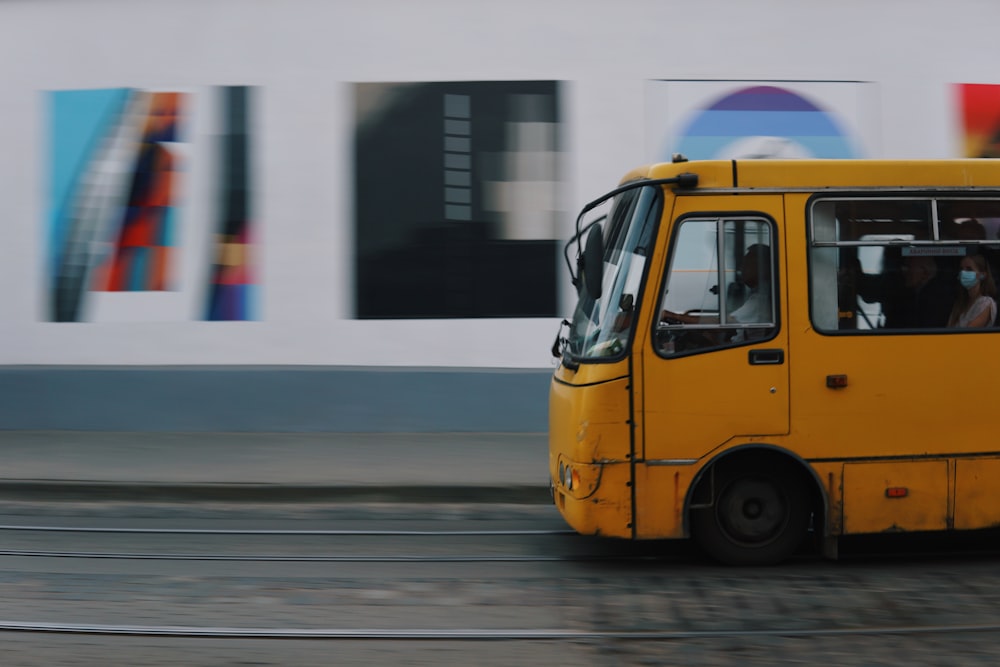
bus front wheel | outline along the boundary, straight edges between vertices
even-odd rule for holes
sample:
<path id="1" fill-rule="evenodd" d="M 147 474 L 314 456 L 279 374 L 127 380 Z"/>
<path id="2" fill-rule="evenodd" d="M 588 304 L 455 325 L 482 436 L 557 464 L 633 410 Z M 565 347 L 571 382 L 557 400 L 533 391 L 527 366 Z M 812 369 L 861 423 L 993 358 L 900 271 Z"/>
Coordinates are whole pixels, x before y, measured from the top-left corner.
<path id="1" fill-rule="evenodd" d="M 807 532 L 810 512 L 806 490 L 800 476 L 786 466 L 777 465 L 733 466 L 714 471 L 714 494 L 710 506 L 694 510 L 692 517 L 692 535 L 704 551 L 713 558 L 723 563 L 735 565 L 768 565 L 777 563 L 791 556 L 802 543 Z"/>

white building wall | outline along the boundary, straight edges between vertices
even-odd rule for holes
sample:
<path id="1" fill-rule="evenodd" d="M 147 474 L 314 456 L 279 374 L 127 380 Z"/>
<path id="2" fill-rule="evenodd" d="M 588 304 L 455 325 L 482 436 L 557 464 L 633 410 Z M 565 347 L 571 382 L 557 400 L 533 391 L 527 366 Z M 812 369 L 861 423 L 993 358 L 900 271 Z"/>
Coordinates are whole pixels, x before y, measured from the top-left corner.
<path id="1" fill-rule="evenodd" d="M 1000 43 L 994 36 L 1000 13 L 996 0 L 901 0 L 818 2 L 783 0 L 616 0 L 507 0 L 493 3 L 456 0 L 173 0 L 8 0 L 0 4 L 0 316 L 0 365 L 169 365 L 232 364 L 544 368 L 551 365 L 549 350 L 559 319 L 353 320 L 352 83 L 382 81 L 563 80 L 564 208 L 568 213 L 613 186 L 626 171 L 655 157 L 646 129 L 650 80 L 870 81 L 869 157 L 936 158 L 960 155 L 952 83 L 1000 83 Z M 55 324 L 44 317 L 46 91 L 134 86 L 186 91 L 221 85 L 258 86 L 255 187 L 261 248 L 260 321 L 208 322 L 184 317 L 191 305 L 165 294 L 163 308 L 181 314 L 171 322 L 140 313 L 130 320 Z M 193 173 L 186 215 L 194 215 L 211 200 Z M 571 288 L 563 284 L 563 312 L 570 313 Z M 570 236 L 573 213 L 565 214 L 562 237 Z"/>

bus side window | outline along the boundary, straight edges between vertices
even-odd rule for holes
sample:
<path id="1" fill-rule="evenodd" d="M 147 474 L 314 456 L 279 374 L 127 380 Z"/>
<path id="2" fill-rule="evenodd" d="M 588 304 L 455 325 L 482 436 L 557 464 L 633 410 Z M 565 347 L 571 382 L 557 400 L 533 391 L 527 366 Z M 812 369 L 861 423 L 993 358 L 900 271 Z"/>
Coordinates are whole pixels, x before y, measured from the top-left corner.
<path id="1" fill-rule="evenodd" d="M 660 305 L 661 321 L 657 327 L 656 338 L 657 351 L 666 356 L 670 356 L 719 348 L 769 338 L 776 332 L 774 257 L 770 222 L 760 219 L 711 219 L 686 219 L 678 225 Z"/>
<path id="2" fill-rule="evenodd" d="M 958 280 L 960 263 L 970 256 L 986 264 L 982 271 L 985 286 L 993 284 L 989 279 L 1000 266 L 1000 199 L 916 195 L 909 197 L 832 196 L 814 200 L 809 209 L 810 317 L 817 332 L 918 332 L 951 328 L 954 308 L 963 308 L 965 295 Z"/>

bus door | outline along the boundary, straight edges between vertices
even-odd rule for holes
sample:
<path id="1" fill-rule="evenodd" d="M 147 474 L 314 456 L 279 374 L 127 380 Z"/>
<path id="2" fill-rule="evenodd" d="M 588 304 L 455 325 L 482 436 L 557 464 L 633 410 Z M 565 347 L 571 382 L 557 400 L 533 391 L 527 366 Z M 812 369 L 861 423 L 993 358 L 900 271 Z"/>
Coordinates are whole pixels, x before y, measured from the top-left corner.
<path id="1" fill-rule="evenodd" d="M 659 288 L 659 301 L 651 351 L 647 346 L 642 364 L 643 458 L 653 466 L 660 462 L 694 462 L 736 437 L 751 439 L 789 432 L 788 327 L 782 326 L 783 278 L 781 238 L 782 198 L 776 195 L 739 198 L 742 205 L 752 205 L 752 211 L 735 213 L 701 212 L 693 206 L 704 207 L 705 199 L 678 199 L 664 277 Z"/>

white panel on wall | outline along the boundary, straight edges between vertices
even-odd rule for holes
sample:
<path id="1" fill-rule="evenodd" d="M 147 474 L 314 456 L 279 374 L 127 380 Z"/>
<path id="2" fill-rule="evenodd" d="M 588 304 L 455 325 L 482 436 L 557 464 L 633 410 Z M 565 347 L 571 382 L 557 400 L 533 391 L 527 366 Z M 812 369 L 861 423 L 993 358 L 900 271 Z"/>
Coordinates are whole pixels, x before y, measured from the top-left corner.
<path id="1" fill-rule="evenodd" d="M 356 85 L 383 82 L 558 81 L 560 120 L 557 128 L 527 120 L 512 128 L 509 146 L 496 158 L 507 177 L 491 181 L 490 204 L 509 241 L 568 238 L 577 208 L 614 186 L 630 168 L 665 156 L 692 114 L 741 84 L 779 86 L 811 100 L 837 120 L 854 153 L 868 157 L 951 157 L 961 154 L 961 123 L 952 84 L 999 83 L 1000 44 L 992 36 L 1000 8 L 993 0 L 960 0 L 945 5 L 927 0 L 845 0 L 834 5 L 782 1 L 686 3 L 658 0 L 589 1 L 517 0 L 501 3 L 462 3 L 449 0 L 343 0 L 122 2 L 118 0 L 41 0 L 0 4 L 0 115 L 0 324 L 0 364 L 294 364 L 410 366 L 546 367 L 559 319 L 571 311 L 573 294 L 556 244 L 556 314 L 538 317 L 358 320 L 355 283 L 354 120 Z M 50 322 L 48 272 L 51 156 L 50 92 L 109 89 L 185 91 L 192 95 L 188 143 L 176 147 L 186 166 L 178 185 L 176 281 L 169 290 L 99 292 L 87 322 Z M 203 306 L 213 250 L 210 227 L 219 196 L 211 184 L 223 160 L 213 148 L 214 88 L 252 86 L 253 130 L 250 143 L 255 303 L 251 321 L 205 322 Z M 760 142 L 729 145 L 736 152 L 760 152 Z"/>

